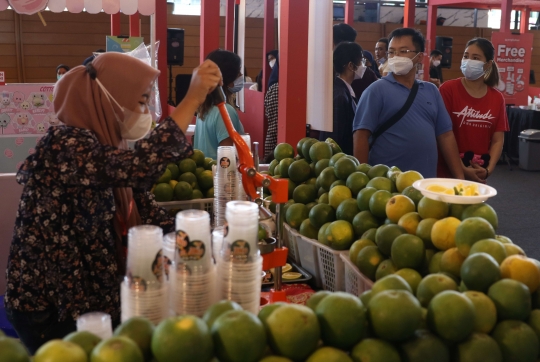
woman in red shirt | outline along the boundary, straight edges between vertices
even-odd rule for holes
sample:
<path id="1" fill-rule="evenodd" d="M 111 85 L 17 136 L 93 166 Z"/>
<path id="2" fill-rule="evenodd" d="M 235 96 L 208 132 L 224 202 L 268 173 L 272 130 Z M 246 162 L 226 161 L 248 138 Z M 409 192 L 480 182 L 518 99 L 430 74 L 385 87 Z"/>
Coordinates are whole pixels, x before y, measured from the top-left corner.
<path id="1" fill-rule="evenodd" d="M 504 132 L 509 130 L 505 106 L 505 101 L 503 96 L 496 88 L 499 82 L 499 73 L 494 58 L 494 47 L 489 40 L 482 38 L 474 38 L 468 42 L 462 59 L 461 68 L 464 77 L 445 82 L 440 88 L 440 92 L 453 123 L 453 130 L 464 167 L 464 174 L 467 179 L 480 182 L 484 182 L 493 171 L 500 157 L 504 141 Z M 442 157 L 439 157 L 438 177 L 452 177 Z"/>

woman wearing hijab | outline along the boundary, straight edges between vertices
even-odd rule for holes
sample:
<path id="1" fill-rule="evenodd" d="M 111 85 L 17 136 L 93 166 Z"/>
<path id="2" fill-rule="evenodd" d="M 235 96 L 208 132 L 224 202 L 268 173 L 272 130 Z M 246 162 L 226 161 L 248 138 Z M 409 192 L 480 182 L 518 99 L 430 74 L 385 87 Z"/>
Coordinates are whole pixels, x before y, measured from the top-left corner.
<path id="1" fill-rule="evenodd" d="M 278 50 L 271 50 L 266 54 L 266 58 L 269 65 L 271 69 L 273 69 L 277 61 L 278 55 Z M 252 85 L 249 90 L 253 90 L 262 91 L 262 82 L 263 72 L 262 69 L 256 77 L 256 84 Z"/>
<path id="2" fill-rule="evenodd" d="M 379 80 L 381 77 L 381 75 L 378 68 L 373 56 L 372 53 L 366 50 L 363 50 L 363 53 L 365 61 L 365 65 L 373 71 Z"/>
<path id="3" fill-rule="evenodd" d="M 340 42 L 333 52 L 333 62 L 334 70 L 338 75 L 334 78 L 333 89 L 333 132 L 321 132 L 319 139 L 322 141 L 329 137 L 336 141 L 345 154 L 353 154 L 353 137 L 352 126 L 356 108 L 355 93 L 351 85 L 358 74 L 366 70 L 362 69 L 363 61 L 363 55 L 361 46 L 354 42 Z"/>
<path id="4" fill-rule="evenodd" d="M 233 144 L 221 116 L 218 108 L 214 104 L 213 97 L 209 94 L 197 110 L 197 116 L 194 143 L 194 148 L 201 150 L 208 158 L 217 159 L 217 150 L 219 146 L 232 146 Z M 241 72 L 241 59 L 234 52 L 218 49 L 209 53 L 206 59 L 214 62 L 219 68 L 223 77 L 224 91 L 226 98 L 226 107 L 234 127 L 238 133 L 243 134 L 244 130 L 243 126 L 235 109 L 233 98 L 234 93 L 239 92 L 243 87 L 243 76 Z"/>
<path id="5" fill-rule="evenodd" d="M 275 63 L 272 67 L 272 71 L 269 78 L 268 89 L 264 100 L 265 112 L 268 122 L 268 127 L 265 142 L 265 162 L 270 162 L 273 158 L 273 153 L 274 149 L 277 145 L 278 121 L 278 114 L 279 74 L 279 65 L 278 54 L 276 53 Z"/>
<path id="6" fill-rule="evenodd" d="M 72 68 L 54 87 L 54 107 L 58 117 L 65 125 L 51 127 L 35 147 L 35 152 L 25 160 L 17 175 L 17 181 L 24 186 L 18 211 L 8 261 L 5 303 L 8 319 L 32 355 L 47 340 L 63 337 L 76 329 L 75 319 L 82 314 L 92 311 L 110 313 L 114 326 L 120 322 L 120 281 L 125 269 L 124 240 L 130 227 L 144 224 L 160 225 L 166 233 L 175 229 L 173 219 L 157 205 L 148 191 L 170 162 L 176 162 L 193 154 L 184 134 L 198 106 L 222 79 L 219 70 L 212 62 L 205 62 L 194 71 L 189 91 L 180 105 L 145 138 L 141 139 L 150 131 L 152 120 L 148 107 L 152 87 L 159 71 L 132 57 L 118 53 L 105 53 L 88 65 Z M 127 140 L 139 140 L 132 150 L 127 148 Z"/>

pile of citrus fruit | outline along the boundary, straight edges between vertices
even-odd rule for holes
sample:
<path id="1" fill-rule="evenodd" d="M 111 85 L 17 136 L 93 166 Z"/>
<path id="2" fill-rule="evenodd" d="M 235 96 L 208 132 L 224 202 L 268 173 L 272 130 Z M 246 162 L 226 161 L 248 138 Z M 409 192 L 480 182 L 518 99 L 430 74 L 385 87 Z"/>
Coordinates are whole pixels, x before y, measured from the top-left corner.
<path id="1" fill-rule="evenodd" d="M 195 149 L 193 155 L 188 158 L 182 160 L 177 163 L 169 163 L 164 172 L 153 187 L 151 191 L 154 195 L 157 202 L 179 201 L 214 197 L 214 193 L 212 171 L 212 165 L 216 164 L 216 161 L 210 158 L 206 158 L 203 152 Z"/>
<path id="2" fill-rule="evenodd" d="M 111 338 L 104 340 L 88 332 L 75 332 L 65 337 L 47 342 L 36 353 L 33 362 L 69 361 L 74 362 L 180 362 L 203 361 L 246 362 L 288 362 L 297 361 L 320 362 L 447 362 L 452 361 L 471 362 L 536 361 L 539 354 L 540 316 L 540 298 L 536 290 L 532 295 L 528 286 L 512 278 L 500 279 L 491 284 L 485 293 L 477 289 L 460 293 L 452 280 L 442 274 L 432 274 L 433 278 L 427 285 L 418 285 L 415 297 L 413 283 L 394 273 L 380 279 L 369 292 L 359 297 L 342 292 L 321 291 L 312 295 L 305 306 L 293 304 L 277 303 L 263 307 L 257 316 L 245 311 L 235 302 L 221 301 L 210 307 L 202 318 L 186 315 L 167 318 L 156 327 L 142 317 L 132 318 L 119 326 Z M 0 361 L 21 362 L 31 361 L 22 344 L 13 338 L 0 337 Z M 522 258 L 516 258 L 513 262 L 527 262 Z"/>

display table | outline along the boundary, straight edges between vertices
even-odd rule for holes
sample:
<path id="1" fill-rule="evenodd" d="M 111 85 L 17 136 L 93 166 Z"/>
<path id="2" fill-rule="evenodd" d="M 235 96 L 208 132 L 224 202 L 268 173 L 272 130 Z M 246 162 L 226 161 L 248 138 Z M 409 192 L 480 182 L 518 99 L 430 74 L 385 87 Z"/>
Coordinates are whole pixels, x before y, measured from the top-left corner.
<path id="1" fill-rule="evenodd" d="M 509 132 L 506 132 L 504 140 L 503 153 L 507 155 L 512 162 L 517 164 L 519 159 L 519 143 L 518 137 L 521 131 L 528 129 L 540 129 L 540 111 L 527 110 L 511 107 L 507 107 L 507 111 L 509 126 Z"/>

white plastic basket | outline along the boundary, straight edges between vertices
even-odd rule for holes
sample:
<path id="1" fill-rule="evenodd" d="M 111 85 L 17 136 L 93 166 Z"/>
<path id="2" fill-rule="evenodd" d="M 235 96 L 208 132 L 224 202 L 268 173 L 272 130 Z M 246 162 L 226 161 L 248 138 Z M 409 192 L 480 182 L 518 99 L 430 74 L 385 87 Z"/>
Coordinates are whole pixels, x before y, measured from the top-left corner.
<path id="1" fill-rule="evenodd" d="M 344 265 L 345 279 L 345 290 L 346 292 L 354 295 L 359 296 L 365 291 L 371 289 L 373 285 L 373 281 L 372 281 L 360 272 L 356 266 L 350 260 L 349 255 L 348 251 L 341 254 L 340 257 L 342 260 Z"/>
<path id="2" fill-rule="evenodd" d="M 288 258 L 295 263 L 301 265 L 301 263 L 297 247 L 296 236 L 293 232 L 295 230 L 285 223 L 284 224 L 284 229 L 282 233 L 284 245 L 288 248 Z"/>
<path id="3" fill-rule="evenodd" d="M 340 256 L 348 251 L 338 251 L 317 242 L 317 255 L 319 263 L 319 267 L 323 289 L 331 291 L 345 291 L 345 281 L 344 274 L 345 276 L 344 263 Z"/>
<path id="4" fill-rule="evenodd" d="M 317 253 L 317 247 L 316 245 L 317 241 L 307 238 L 301 235 L 294 229 L 288 225 L 284 223 L 284 234 L 288 234 L 290 249 L 294 249 L 297 262 L 303 268 L 309 272 L 313 277 L 317 287 L 322 287 L 322 282 Z"/>

